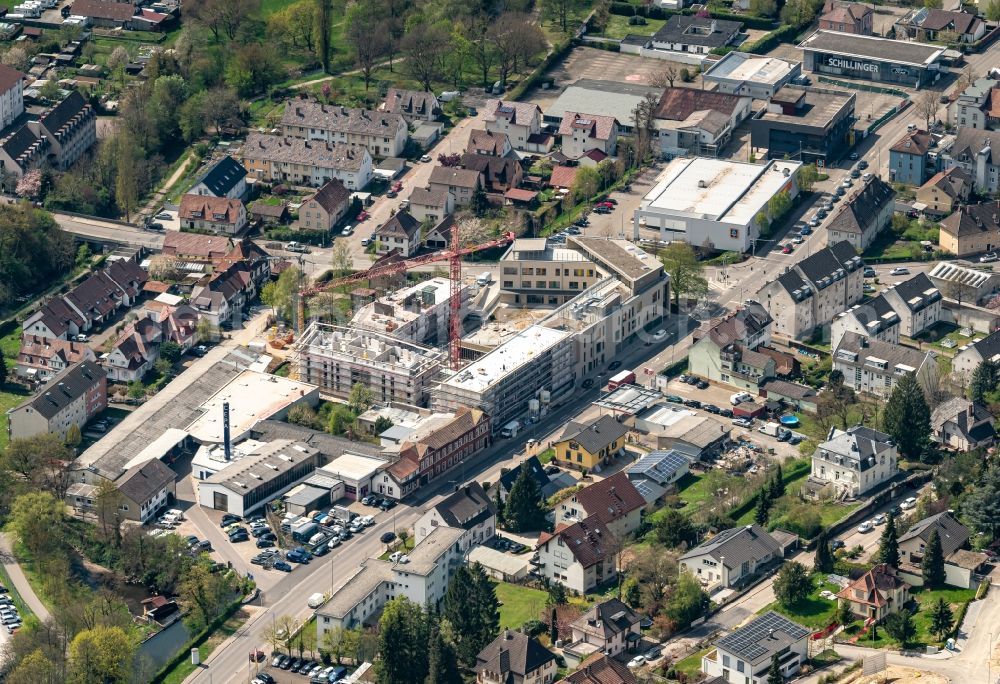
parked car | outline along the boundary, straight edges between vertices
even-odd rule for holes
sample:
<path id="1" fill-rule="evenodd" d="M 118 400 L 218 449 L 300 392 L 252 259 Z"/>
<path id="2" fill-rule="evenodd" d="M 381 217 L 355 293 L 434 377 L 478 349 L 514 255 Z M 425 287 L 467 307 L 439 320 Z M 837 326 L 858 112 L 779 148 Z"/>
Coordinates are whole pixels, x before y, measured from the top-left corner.
<path id="1" fill-rule="evenodd" d="M 906 267 L 895 267 L 890 270 L 890 275 L 894 276 L 899 275 L 909 275 L 909 269 Z"/>
<path id="2" fill-rule="evenodd" d="M 701 408 L 701 401 L 694 399 L 685 399 L 683 402 L 684 405 L 693 408 Z"/>
<path id="3" fill-rule="evenodd" d="M 274 569 L 279 570 L 285 572 L 292 572 L 292 566 L 286 562 L 278 560 L 274 562 L 272 566 Z"/>
<path id="4" fill-rule="evenodd" d="M 275 546 L 274 540 L 266 539 L 257 539 L 255 543 L 256 547 L 260 549 L 263 548 L 270 548 Z"/>
<path id="5" fill-rule="evenodd" d="M 800 235 L 796 235 L 792 237 L 792 242 L 796 244 L 801 244 L 804 242 L 804 238 Z"/>
<path id="6" fill-rule="evenodd" d="M 904 510 L 909 510 L 915 508 L 917 503 L 917 499 L 911 496 L 904 500 L 899 506 Z"/>
<path id="7" fill-rule="evenodd" d="M 799 232 L 800 235 L 807 236 L 811 234 L 813 232 L 811 227 L 807 225 L 801 228 Z"/>
<path id="8" fill-rule="evenodd" d="M 370 215 L 367 211 L 363 210 L 357 215 L 356 220 L 359 222 L 363 221 L 369 218 L 371 216 Z"/>
<path id="9" fill-rule="evenodd" d="M 791 254 L 793 250 L 792 246 L 790 244 L 786 244 L 782 246 L 781 251 L 784 254 Z"/>
<path id="10" fill-rule="evenodd" d="M 734 414 L 733 415 L 733 411 L 727 408 L 723 408 L 719 410 L 719 415 L 726 418 L 732 418 Z"/>
<path id="11" fill-rule="evenodd" d="M 703 404 L 702 409 L 706 411 L 715 415 L 719 415 L 720 411 L 719 407 L 711 404 Z"/>
<path id="12" fill-rule="evenodd" d="M 979 258 L 979 263 L 989 263 L 997 261 L 999 257 L 1000 258 L 996 252 L 988 253 Z"/>
<path id="13" fill-rule="evenodd" d="M 709 383 L 707 381 L 700 379 L 698 379 L 695 384 L 696 387 L 701 390 L 707 389 L 709 387 Z"/>
<path id="14" fill-rule="evenodd" d="M 608 369 L 610 371 L 614 371 L 621 367 L 623 362 L 619 361 L 614 361 L 609 364 Z"/>
<path id="15" fill-rule="evenodd" d="M 683 398 L 677 395 L 665 395 L 665 398 L 668 402 L 681 404 L 685 401 Z"/>
<path id="16" fill-rule="evenodd" d="M 867 161 L 865 160 L 861 160 L 858 165 L 858 169 L 859 167 L 862 171 L 863 170 L 867 169 L 869 165 Z"/>
<path id="17" fill-rule="evenodd" d="M 172 216 L 169 212 L 161 211 L 154 216 L 155 219 L 162 220 L 171 220 Z"/>
<path id="18" fill-rule="evenodd" d="M 860 533 L 867 533 L 873 530 L 875 525 L 871 520 L 867 520 L 860 524 L 856 530 Z"/>
<path id="19" fill-rule="evenodd" d="M 646 664 L 647 660 L 644 655 L 637 655 L 628 662 L 627 667 L 633 669 L 638 668 Z"/>
<path id="20" fill-rule="evenodd" d="M 887 516 L 883 513 L 879 513 L 872 520 L 875 525 L 880 525 L 885 524 L 887 520 Z"/>
<path id="21" fill-rule="evenodd" d="M 863 277 L 867 278 L 872 277 L 876 277 L 877 273 L 874 267 L 866 266 L 863 271 Z"/>
<path id="22" fill-rule="evenodd" d="M 380 542 L 384 544 L 391 543 L 396 537 L 395 533 L 391 532 L 384 532 L 380 537 Z"/>
<path id="23" fill-rule="evenodd" d="M 831 550 L 835 550 L 847 547 L 843 539 L 833 539 L 830 543 Z"/>

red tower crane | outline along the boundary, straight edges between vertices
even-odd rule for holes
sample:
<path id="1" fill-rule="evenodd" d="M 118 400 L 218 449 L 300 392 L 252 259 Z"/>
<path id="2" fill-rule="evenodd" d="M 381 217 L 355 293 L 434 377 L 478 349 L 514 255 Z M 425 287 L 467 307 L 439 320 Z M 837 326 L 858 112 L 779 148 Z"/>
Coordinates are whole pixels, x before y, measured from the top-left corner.
<path id="1" fill-rule="evenodd" d="M 448 260 L 450 280 L 449 353 L 451 368 L 456 370 L 460 367 L 461 335 L 461 325 L 460 314 L 461 300 L 462 256 L 488 249 L 506 245 L 513 241 L 515 236 L 511 231 L 493 240 L 465 247 L 459 247 L 458 224 L 452 227 L 451 249 L 422 256 L 373 267 L 344 277 L 302 289 L 298 294 L 297 311 L 297 320 L 300 336 L 304 330 L 305 308 L 305 300 L 321 292 L 352 283 L 396 274 L 421 265 Z"/>

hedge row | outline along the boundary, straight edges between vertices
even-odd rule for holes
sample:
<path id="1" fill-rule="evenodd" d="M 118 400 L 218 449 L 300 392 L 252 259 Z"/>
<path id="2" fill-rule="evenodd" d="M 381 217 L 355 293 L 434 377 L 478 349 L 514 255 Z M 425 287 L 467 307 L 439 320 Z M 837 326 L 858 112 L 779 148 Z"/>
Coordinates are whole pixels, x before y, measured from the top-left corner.
<path id="1" fill-rule="evenodd" d="M 506 99 L 511 100 L 519 100 L 531 87 L 544 80 L 545 75 L 554 64 L 568 54 L 577 42 L 571 39 L 567 39 L 555 47 L 531 73 L 509 92 Z"/>
<path id="2" fill-rule="evenodd" d="M 785 24 L 774 30 L 757 40 L 750 43 L 746 43 L 739 48 L 743 52 L 761 55 L 769 52 L 782 43 L 795 41 L 799 31 L 798 27 Z"/>
<path id="3" fill-rule="evenodd" d="M 654 6 L 634 5 L 627 2 L 613 2 L 610 7 L 610 14 L 622 16 L 640 16 L 652 19 L 665 20 L 674 15 L 692 15 L 696 12 L 690 8 L 678 11 L 666 9 Z M 722 11 L 709 10 L 710 16 L 716 19 L 742 22 L 747 28 L 762 30 L 770 30 L 774 28 L 775 21 L 766 17 L 751 16 Z"/>

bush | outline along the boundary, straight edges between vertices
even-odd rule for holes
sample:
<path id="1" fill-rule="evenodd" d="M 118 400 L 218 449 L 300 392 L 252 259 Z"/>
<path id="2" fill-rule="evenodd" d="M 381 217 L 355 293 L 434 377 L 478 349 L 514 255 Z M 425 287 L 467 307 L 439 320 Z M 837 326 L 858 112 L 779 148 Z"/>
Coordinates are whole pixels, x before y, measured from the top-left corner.
<path id="1" fill-rule="evenodd" d="M 322 245 L 328 234 L 324 231 L 303 229 L 305 230 L 294 230 L 290 228 L 274 228 L 265 231 L 265 237 L 269 240 L 285 241 L 294 240 L 305 244 L 314 245 Z"/>

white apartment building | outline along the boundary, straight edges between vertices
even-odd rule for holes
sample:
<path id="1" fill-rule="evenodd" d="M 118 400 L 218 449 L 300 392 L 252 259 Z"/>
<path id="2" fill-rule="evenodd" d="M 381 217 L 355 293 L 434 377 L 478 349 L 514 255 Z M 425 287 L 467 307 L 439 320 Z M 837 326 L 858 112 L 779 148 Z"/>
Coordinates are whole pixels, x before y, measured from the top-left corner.
<path id="1" fill-rule="evenodd" d="M 459 530 L 463 532 L 457 543 L 463 554 L 476 546 L 484 544 L 494 537 L 496 529 L 496 509 L 492 501 L 479 482 L 474 481 L 462 487 L 426 512 L 414 525 L 414 541 L 418 545 L 440 527 L 445 527 Z"/>
<path id="2" fill-rule="evenodd" d="M 356 191 L 364 189 L 372 178 L 372 158 L 367 149 L 342 144 L 254 132 L 250 132 L 242 151 L 242 162 L 249 174 L 262 181 L 276 183 L 287 183 L 319 188 L 334 179 L 340 180 L 347 189 Z"/>
<path id="3" fill-rule="evenodd" d="M 358 309 L 351 321 L 352 328 L 388 332 L 398 339 L 433 346 L 443 345 L 447 341 L 451 295 L 451 279 L 444 277 L 436 277 L 389 293 Z M 460 288 L 462 303 L 459 313 L 463 321 L 467 313 L 468 301 L 472 293 L 472 285 L 463 282 Z"/>
<path id="4" fill-rule="evenodd" d="M 403 595 L 420 606 L 435 606 L 443 599 L 451 576 L 463 559 L 463 551 L 458 547 L 465 530 L 438 526 L 409 552 L 404 560 L 393 562 L 371 558 L 362 562 L 358 570 L 332 594 L 329 600 L 315 612 L 318 642 L 323 643 L 326 632 L 341 628 L 347 629 L 373 623 L 389 600 Z"/>
<path id="5" fill-rule="evenodd" d="M 998 95 L 993 91 L 1000 86 L 1000 81 L 987 78 L 979 78 L 966 88 L 951 104 L 948 108 L 949 122 L 954 126 L 982 130 L 992 127 L 995 123 L 996 118 L 992 113 L 992 98 Z"/>
<path id="6" fill-rule="evenodd" d="M 309 140 L 320 141 L 357 148 L 364 148 L 373 158 L 397 157 L 402 155 L 408 139 L 408 127 L 403 116 L 397 113 L 329 105 L 315 101 L 292 100 L 287 106 L 281 120 L 281 127 L 284 135 Z"/>
<path id="7" fill-rule="evenodd" d="M 26 77 L 23 73 L 5 65 L 0 65 L 0 130 L 4 129 L 9 126 L 24 112 L 23 95 L 23 82 Z"/>
<path id="8" fill-rule="evenodd" d="M 898 451 L 890 436 L 867 427 L 859 425 L 844 431 L 831 427 L 826 440 L 818 446 L 812 457 L 812 468 L 807 488 L 829 488 L 835 496 L 861 497 L 892 479 L 898 472 L 897 465 Z"/>
<path id="9" fill-rule="evenodd" d="M 483 109 L 486 130 L 492 133 L 505 133 L 512 147 L 518 150 L 527 150 L 532 136 L 541 133 L 541 111 L 538 105 L 530 103 L 489 99 Z"/>
<path id="10" fill-rule="evenodd" d="M 928 393 L 935 389 L 938 379 L 937 363 L 933 353 L 920 351 L 915 348 L 869 338 L 853 332 L 846 332 L 833 351 L 833 369 L 843 373 L 845 384 L 856 391 L 883 397 L 888 397 L 897 379 L 906 374 L 915 374 L 919 384 Z"/>
<path id="11" fill-rule="evenodd" d="M 926 273 L 919 273 L 911 278 L 883 291 L 882 295 L 899 315 L 901 320 L 900 332 L 904 335 L 912 338 L 933 326 L 941 320 L 942 303 L 943 299 L 941 293 Z"/>
<path id="12" fill-rule="evenodd" d="M 618 542 L 602 521 L 595 515 L 552 533 L 542 532 L 536 548 L 538 554 L 537 567 L 538 573 L 552 582 L 558 582 L 573 591 L 582 594 L 615 577 L 617 573 L 615 561 Z"/>
<path id="13" fill-rule="evenodd" d="M 432 381 L 447 361 L 443 351 L 398 339 L 390 335 L 373 331 L 363 331 L 316 322 L 311 323 L 296 345 L 300 377 L 302 381 L 320 386 L 325 391 L 339 398 L 347 399 L 354 384 L 361 383 L 368 387 L 376 403 L 387 404 L 397 402 L 418 406 L 427 405 Z"/>
<path id="14" fill-rule="evenodd" d="M 765 306 L 774 320 L 773 333 L 791 339 L 803 339 L 811 337 L 816 329 L 829 323 L 835 316 L 861 301 L 863 294 L 863 262 L 853 246 L 848 241 L 840 241 L 801 260 L 776 279 L 765 284 L 757 293 L 756 300 Z"/>
<path id="15" fill-rule="evenodd" d="M 899 342 L 901 319 L 885 297 L 880 295 L 861 304 L 854 305 L 846 311 L 837 315 L 834 319 L 831 326 L 831 347 L 836 349 L 845 334 L 850 331 L 871 339 L 895 344 Z"/>

